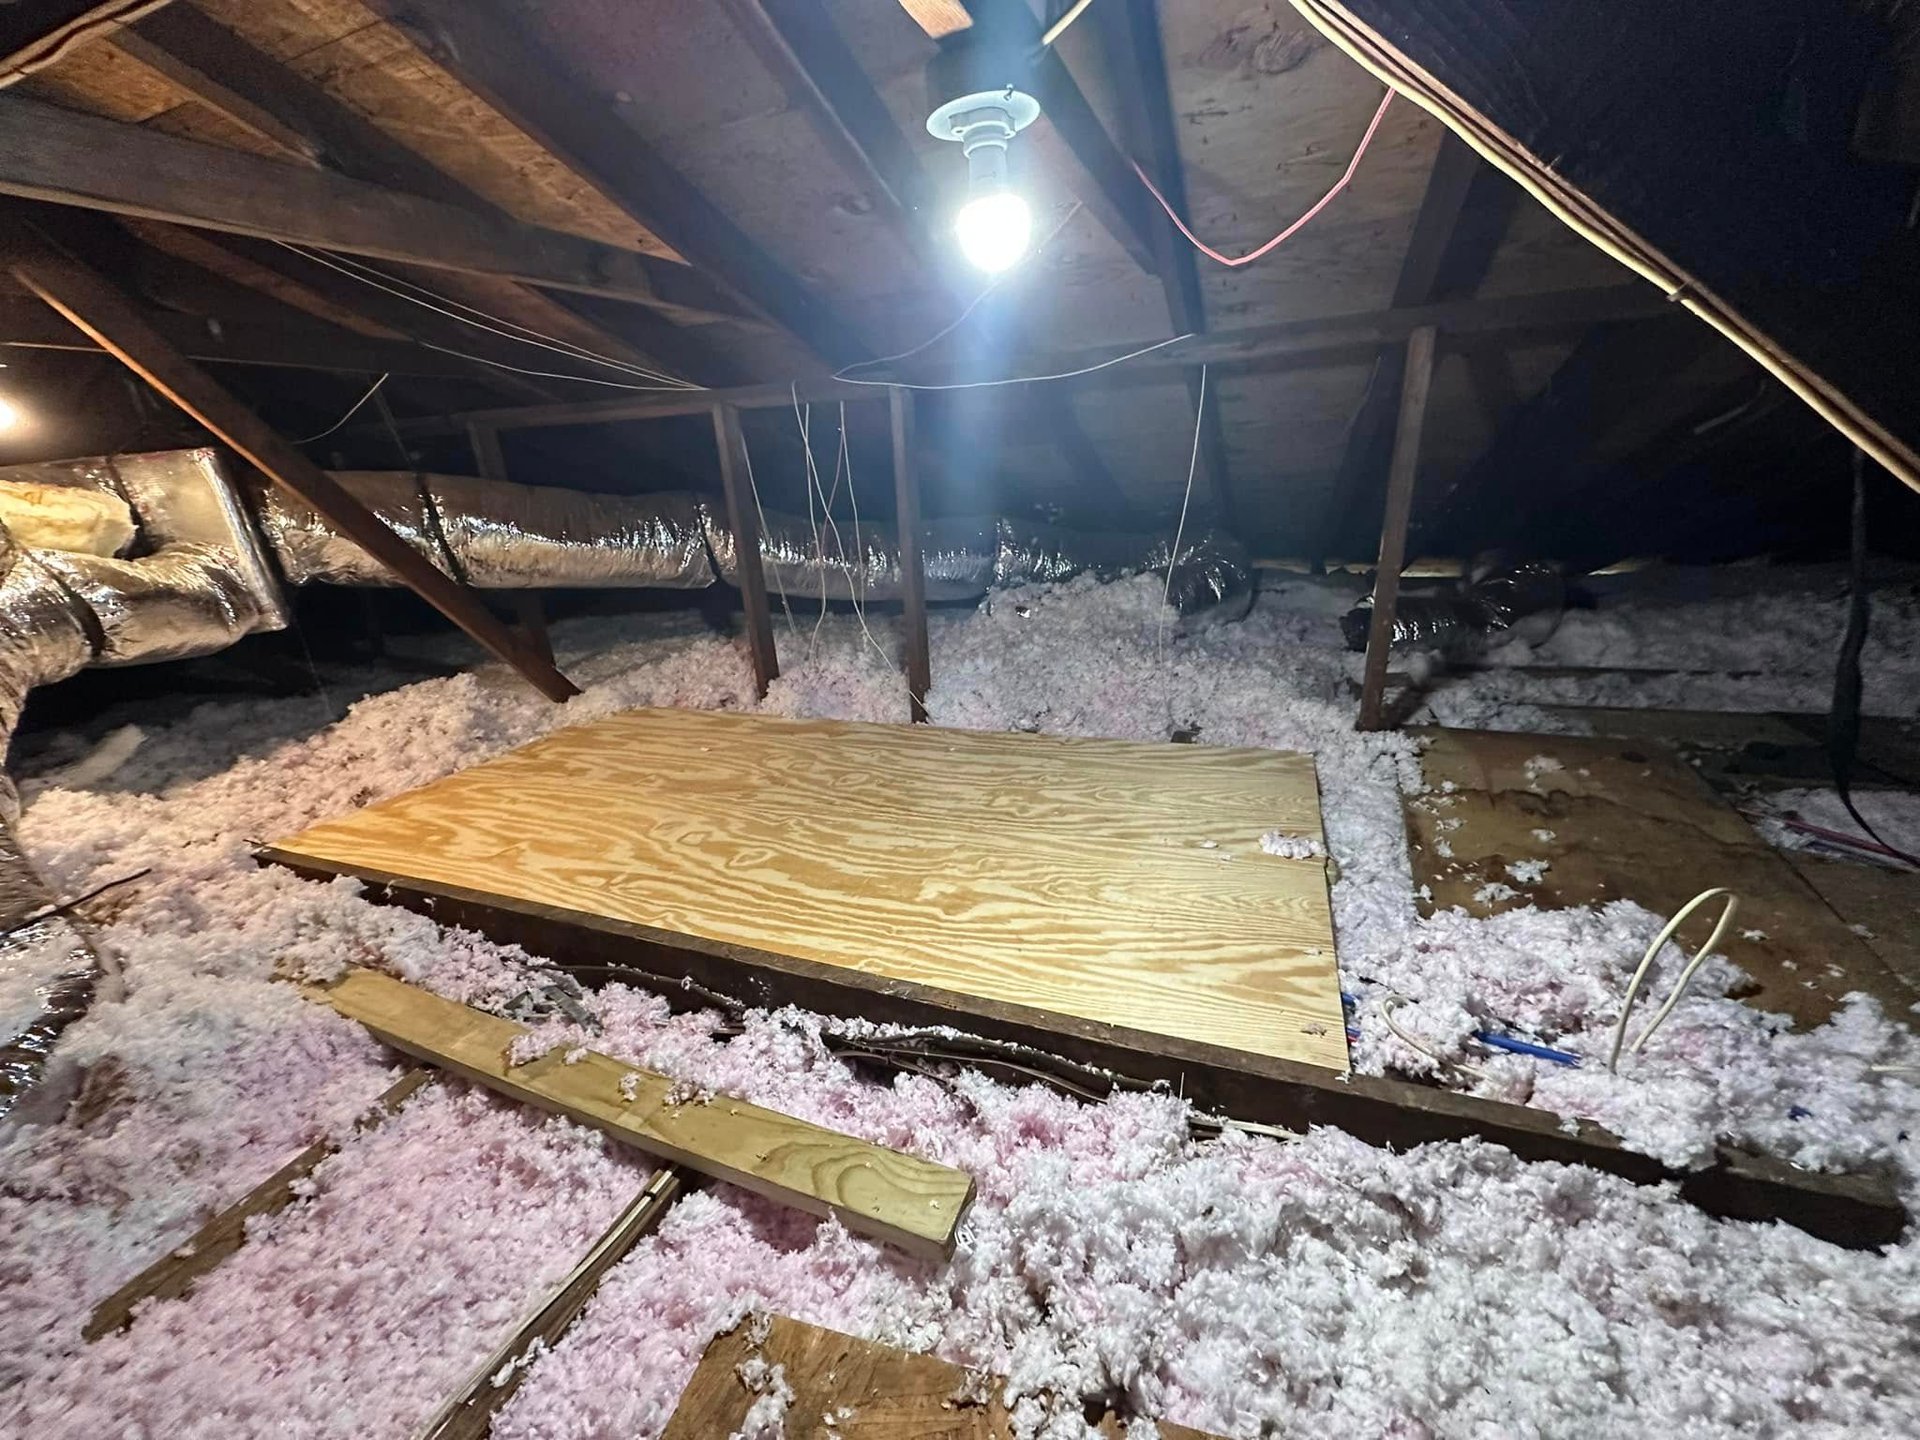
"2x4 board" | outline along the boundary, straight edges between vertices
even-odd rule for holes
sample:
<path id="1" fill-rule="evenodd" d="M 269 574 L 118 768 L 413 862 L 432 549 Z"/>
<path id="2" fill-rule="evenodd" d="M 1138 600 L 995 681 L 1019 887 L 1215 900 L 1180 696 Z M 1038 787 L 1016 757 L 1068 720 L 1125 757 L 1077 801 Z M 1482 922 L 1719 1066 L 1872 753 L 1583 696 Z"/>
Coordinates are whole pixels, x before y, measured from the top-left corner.
<path id="1" fill-rule="evenodd" d="M 830 967 L 860 985 L 937 991 L 962 1018 L 1018 1010 L 1031 1025 L 1085 1023 L 1338 1071 L 1347 1064 L 1324 862 L 1264 853 L 1263 833 L 1322 840 L 1317 785 L 1311 757 L 1280 752 L 814 721 L 679 710 L 640 710 L 561 731 L 497 759 L 277 843 L 270 859 L 538 911 L 551 920 L 630 927 L 652 942 Z"/>

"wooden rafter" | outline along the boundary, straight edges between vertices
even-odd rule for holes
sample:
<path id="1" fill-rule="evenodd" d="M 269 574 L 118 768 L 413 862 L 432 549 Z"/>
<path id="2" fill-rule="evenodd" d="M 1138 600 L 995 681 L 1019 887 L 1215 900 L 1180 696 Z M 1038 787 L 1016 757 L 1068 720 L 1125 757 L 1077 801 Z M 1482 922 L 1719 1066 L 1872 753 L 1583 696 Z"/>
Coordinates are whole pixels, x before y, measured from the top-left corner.
<path id="1" fill-rule="evenodd" d="M 705 274 L 783 328 L 835 367 L 870 358 L 868 349 L 837 317 L 637 134 L 615 109 L 582 102 L 583 86 L 560 62 L 482 0 L 370 0 L 371 7 L 405 33 L 415 45 Z"/>
<path id="2" fill-rule="evenodd" d="M 1435 325 L 1450 342 L 1466 345 L 1575 333 L 1603 320 L 1642 318 L 1670 313 L 1670 306 L 1655 292 L 1644 286 L 1603 286 L 1563 292 L 1460 301 L 1265 326 L 1201 336 L 1066 385 L 1076 387 L 1133 383 L 1201 363 L 1230 368 L 1298 368 L 1363 362 L 1385 344 L 1403 344 L 1418 326 Z M 720 401 L 744 410 L 791 405 L 794 392 L 783 382 L 718 391 L 651 395 L 400 421 L 403 435 L 426 436 L 462 433 L 469 420 L 476 418 L 504 429 L 597 424 L 703 413 Z M 1002 363 L 1036 371 L 1074 370 L 1111 357 L 1111 347 L 1019 357 Z M 798 386 L 801 401 L 876 399 L 875 389 L 846 383 L 814 381 Z"/>
<path id="3" fill-rule="evenodd" d="M 1156 5 L 1150 0 L 1116 0 L 1093 13 L 1120 96 L 1123 139 L 1176 209 L 1186 209 L 1184 171 L 1177 138 L 1168 69 Z M 1173 333 L 1203 334 L 1209 329 L 1197 264 L 1192 247 L 1163 216 L 1154 215 L 1149 225 L 1153 254 Z M 1234 514 L 1231 475 L 1217 402 L 1200 416 L 1201 457 L 1216 511 L 1231 526 Z M 1200 376 L 1190 372 L 1186 378 L 1193 405 L 1201 405 Z"/>
<path id="4" fill-rule="evenodd" d="M 436 568 L 340 484 L 306 458 L 151 328 L 132 304 L 107 281 L 71 257 L 54 250 L 23 221 L 0 222 L 0 256 L 14 277 L 281 487 L 307 503 L 491 653 L 508 664 L 550 699 L 561 702 L 579 690 L 549 662 L 531 653 L 471 592 Z"/>
<path id="5" fill-rule="evenodd" d="M 698 318 L 738 318 L 741 309 L 688 267 L 568 235 L 487 217 L 436 201 L 401 194 L 323 171 L 307 169 L 9 96 L 0 99 L 0 193 L 322 247 L 362 256 L 485 274 L 634 301 Z"/>
<path id="6" fill-rule="evenodd" d="M 1505 232 L 1514 187 L 1505 183 L 1450 131 L 1444 131 L 1435 156 L 1394 289 L 1391 303 L 1397 308 L 1419 306 L 1442 298 L 1443 291 L 1457 295 L 1475 290 Z M 1373 376 L 1351 427 L 1340 468 L 1308 545 L 1313 559 L 1322 560 L 1336 546 L 1362 546 L 1367 540 L 1386 490 L 1391 446 L 1404 383 L 1406 350 L 1388 345 L 1377 354 Z M 1509 207 L 1498 210 L 1496 224 L 1464 225 L 1469 200 L 1485 175 L 1492 178 L 1498 191 L 1509 197 Z"/>
<path id="7" fill-rule="evenodd" d="M 1023 0 L 969 0 L 968 8 L 977 24 L 992 26 L 1016 37 L 1036 53 L 1031 78 L 1045 123 L 1058 134 L 1072 168 L 1070 183 L 1077 197 L 1144 272 L 1155 273 L 1150 199 L 1062 59 L 1052 48 L 1040 49 L 1040 25 Z"/>
<path id="8" fill-rule="evenodd" d="M 118 32 L 131 21 L 165 6 L 168 0 L 43 0 L 39 3 L 0 6 L 0 88 L 4 88 L 60 60 L 75 47 Z"/>
<path id="9" fill-rule="evenodd" d="M 966 29 L 973 23 L 971 17 L 960 0 L 899 0 L 901 7 L 930 38 L 939 39 Z"/>

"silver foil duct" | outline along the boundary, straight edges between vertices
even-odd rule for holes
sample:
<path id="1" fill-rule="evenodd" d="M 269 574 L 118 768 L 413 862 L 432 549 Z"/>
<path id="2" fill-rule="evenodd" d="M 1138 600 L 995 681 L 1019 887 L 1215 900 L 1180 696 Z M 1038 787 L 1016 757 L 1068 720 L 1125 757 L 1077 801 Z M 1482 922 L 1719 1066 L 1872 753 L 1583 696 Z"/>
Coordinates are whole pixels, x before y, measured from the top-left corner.
<path id="1" fill-rule="evenodd" d="M 0 827 L 0 971 L 26 973 L 36 977 L 37 1014 L 19 1017 L 0 1029 L 0 1118 L 17 1115 L 21 1102 L 44 1080 L 50 1054 L 67 1027 L 87 1013 L 103 980 L 98 956 L 81 932 L 66 918 L 53 912 L 53 899 L 26 861 L 9 825 Z M 33 1118 L 50 1121 L 55 1116 L 42 1112 Z"/>
<path id="2" fill-rule="evenodd" d="M 616 496 L 474 478 L 393 472 L 340 472 L 334 477 L 436 567 L 479 588 L 701 588 L 714 581 L 706 546 L 705 504 L 691 495 Z M 254 491 L 259 524 L 287 580 L 295 585 L 318 581 L 346 585 L 397 584 L 390 572 L 301 501 L 262 483 Z"/>
<path id="3" fill-rule="evenodd" d="M 1104 580 L 1131 573 L 1166 571 L 1173 535 L 1075 531 L 999 518 L 934 520 L 923 535 L 923 563 L 929 600 L 975 600 L 995 587 L 1064 581 L 1088 573 Z M 793 515 L 767 514 L 761 548 L 769 587 L 793 597 L 825 594 L 828 599 L 897 600 L 901 595 L 899 551 L 894 526 L 882 523 L 820 525 Z M 1243 546 L 1211 530 L 1183 539 L 1168 598 L 1182 616 L 1204 622 L 1242 617 L 1253 599 L 1252 566 Z M 708 535 L 721 579 L 737 585 L 736 557 L 730 529 L 715 521 Z"/>
<path id="4" fill-rule="evenodd" d="M 210 545 L 180 544 L 138 560 L 123 560 L 50 551 L 34 552 L 34 559 L 90 611 L 95 637 L 94 665 L 119 665 L 174 660 L 212 653 L 227 647 L 242 636 L 267 627 L 255 592 L 235 566 L 232 551 Z"/>
<path id="5" fill-rule="evenodd" d="M 1510 638 L 1538 645 L 1555 631 L 1565 609 L 1565 579 L 1552 567 L 1537 561 L 1491 572 L 1459 591 L 1403 593 L 1396 601 L 1390 641 L 1392 647 L 1438 651 L 1453 657 L 1468 657 Z M 1370 595 L 1341 618 L 1343 635 L 1349 650 L 1364 651 L 1373 611 Z"/>
<path id="6" fill-rule="evenodd" d="M 0 526 L 0 745 L 13 734 L 32 687 L 70 677 L 89 663 L 94 653 L 87 609 L 33 553 L 17 546 L 4 528 Z M 18 814 L 18 798 L 10 776 L 0 773 L 0 810 L 9 820 Z"/>

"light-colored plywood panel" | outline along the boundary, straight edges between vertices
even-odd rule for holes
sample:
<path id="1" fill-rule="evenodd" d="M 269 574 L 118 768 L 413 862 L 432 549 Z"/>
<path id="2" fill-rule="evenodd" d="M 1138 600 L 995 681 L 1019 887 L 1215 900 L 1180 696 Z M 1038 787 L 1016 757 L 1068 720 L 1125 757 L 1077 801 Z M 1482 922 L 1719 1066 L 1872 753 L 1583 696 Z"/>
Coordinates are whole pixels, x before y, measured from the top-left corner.
<path id="1" fill-rule="evenodd" d="M 756 1397 L 741 1378 L 778 1365 L 794 1394 L 783 1418 L 782 1433 L 794 1440 L 1012 1440 L 1014 1431 L 996 1380 L 985 1384 L 961 1366 L 800 1322 L 781 1315 L 745 1322 L 709 1344 L 660 1440 L 711 1440 L 739 1433 Z M 1111 1440 L 1137 1432 L 1110 1412 L 1095 1421 L 1096 1433 Z M 1214 1440 L 1200 1432 L 1164 1422 L 1157 1427 L 1160 1440 Z"/>
<path id="2" fill-rule="evenodd" d="M 1667 917 L 1705 888 L 1724 885 L 1740 895 L 1739 919 L 1719 949 L 1752 978 L 1746 1001 L 1810 1027 L 1828 1019 L 1851 990 L 1872 993 L 1895 1014 L 1913 1002 L 1911 993 L 1774 849 L 1689 769 L 1655 742 L 1431 729 L 1421 760 L 1430 791 L 1406 801 L 1415 882 L 1424 887 L 1423 911 L 1457 906 L 1479 916 L 1530 905 L 1554 909 L 1628 899 Z M 1508 866 L 1543 859 L 1548 866 L 1535 882 L 1518 881 Z M 1679 937 L 1691 951 L 1711 925 L 1712 908 Z"/>
<path id="3" fill-rule="evenodd" d="M 687 1096 L 684 1084 L 591 1051 L 557 1049 L 519 1066 L 509 1063 L 509 1050 L 528 1028 L 370 970 L 350 970 L 342 979 L 311 993 L 394 1048 L 508 1097 L 598 1128 L 616 1141 L 815 1214 L 837 1216 L 847 1228 L 922 1255 L 944 1257 L 952 1252 L 956 1229 L 972 1197 L 973 1181 L 964 1172 L 724 1096 Z"/>
<path id="4" fill-rule="evenodd" d="M 1008 1005 L 1256 1054 L 1344 1069 L 1345 1051 L 1324 866 L 1262 853 L 1263 832 L 1322 836 L 1312 758 L 1279 752 L 792 720 L 651 709 L 560 732 L 501 758 L 276 845 L 277 852 L 596 916 Z"/>

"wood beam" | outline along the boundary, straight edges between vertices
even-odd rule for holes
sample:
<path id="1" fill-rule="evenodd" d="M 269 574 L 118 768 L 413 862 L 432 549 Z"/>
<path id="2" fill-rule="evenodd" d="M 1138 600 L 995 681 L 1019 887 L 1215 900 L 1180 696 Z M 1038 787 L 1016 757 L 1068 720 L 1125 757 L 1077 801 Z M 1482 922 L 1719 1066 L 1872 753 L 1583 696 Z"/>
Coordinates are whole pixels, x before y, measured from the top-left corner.
<path id="1" fill-rule="evenodd" d="M 580 692 L 558 670 L 531 653 L 471 592 L 439 571 L 333 478 L 313 464 L 164 339 L 112 285 L 76 261 L 51 249 L 23 221 L 0 221 L 0 252 L 14 277 L 288 492 L 303 500 L 494 655 L 508 664 L 551 700 L 560 701 Z"/>
<path id="2" fill-rule="evenodd" d="M 961 0 L 898 0 L 901 6 L 929 37 L 939 39 L 971 27 L 972 19 Z"/>
<path id="3" fill-rule="evenodd" d="M 720 0 L 721 6 L 796 107 L 811 118 L 816 130 L 850 170 L 863 178 L 883 215 L 926 262 L 937 261 L 939 248 L 933 237 L 929 211 L 932 188 L 917 156 L 825 9 L 815 0 Z"/>
<path id="4" fill-rule="evenodd" d="M 867 348 L 821 301 L 784 270 L 689 181 L 657 154 L 614 107 L 582 102 L 588 87 L 483 0 L 369 0 L 370 7 L 400 29 L 415 45 L 691 263 L 794 336 L 835 368 L 870 357 Z"/>
<path id="5" fill-rule="evenodd" d="M 0 88 L 5 88 L 56 62 L 77 47 L 115 34 L 134 19 L 163 7 L 168 0 L 40 0 L 36 3 L 0 6 Z"/>
<path id="6" fill-rule="evenodd" d="M 1219 368 L 1310 367 L 1363 361 L 1385 344 L 1403 344 L 1420 325 L 1435 325 L 1452 345 L 1495 344 L 1517 337 L 1537 338 L 1576 333 L 1601 320 L 1672 315 L 1674 308 L 1655 291 L 1644 286 L 1606 286 L 1570 291 L 1463 301 L 1294 322 L 1196 337 L 1079 381 L 1061 382 L 1075 388 L 1164 380 L 1171 371 L 1204 363 Z M 480 419 L 504 429 L 574 426 L 698 414 L 721 402 L 744 410 L 790 405 L 794 396 L 787 382 L 712 391 L 639 395 L 608 400 L 474 412 L 401 421 L 402 434 L 421 437 L 460 434 L 470 419 Z M 1111 357 L 1112 347 L 1027 356 L 1002 362 L 1009 368 L 1049 373 L 1080 368 Z M 816 380 L 798 386 L 801 401 L 874 401 L 883 397 L 882 387 Z"/>
<path id="7" fill-rule="evenodd" d="M 1494 173 L 1452 131 L 1443 131 L 1391 298 L 1395 308 L 1418 306 L 1440 299 L 1443 286 L 1458 294 L 1476 289 L 1504 235 L 1508 208 L 1499 225 L 1463 230 L 1467 204 L 1480 176 Z M 1405 374 L 1405 348 L 1391 345 L 1378 353 L 1372 378 L 1351 427 L 1337 477 L 1317 521 L 1308 548 L 1312 560 L 1322 563 L 1336 546 L 1360 544 L 1386 489 L 1391 447 Z M 1517 195 L 1516 186 L 1502 182 L 1500 190 Z"/>
<path id="8" fill-rule="evenodd" d="M 349 178 L 442 202 L 510 223 L 512 216 L 405 146 L 325 89 L 189 6 L 163 11 L 120 35 L 118 44 L 203 104 L 282 149 L 290 158 L 335 170 Z M 678 369 L 699 383 L 735 383 L 740 377 L 727 371 L 691 333 L 643 310 L 582 295 L 543 297 L 545 303 L 563 309 L 592 331 L 604 349 L 657 368 Z M 594 304 L 623 311 L 630 319 L 623 325 L 611 325 L 587 309 Z M 628 331 L 646 334 L 650 343 L 635 348 Z"/>
<path id="9" fill-rule="evenodd" d="M 757 698 L 765 699 L 770 682 L 780 674 L 762 562 L 757 500 L 752 487 L 738 410 L 731 405 L 707 402 L 712 413 L 730 530 L 734 541 L 737 583 L 741 591 L 750 662 Z"/>
<path id="10" fill-rule="evenodd" d="M 1398 415 L 1374 588 L 1357 730 L 1374 731 L 1386 728 L 1383 714 L 1384 692 L 1400 574 L 1405 565 L 1407 532 L 1435 358 L 1436 332 L 1432 327 L 1420 327 L 1408 338 L 1404 363 L 1404 383 L 1398 396 Z"/>
<path id="11" fill-rule="evenodd" d="M 740 308 L 686 266 L 555 232 L 486 217 L 444 203 L 403 195 L 327 172 L 307 169 L 11 96 L 0 100 L 0 193 L 330 249 L 361 256 L 484 274 L 633 301 L 696 318 L 739 318 Z"/>
<path id="12" fill-rule="evenodd" d="M 969 0 L 968 8 L 976 23 L 1003 31 L 1036 55 L 1030 80 L 1042 108 L 1042 123 L 1050 125 L 1062 142 L 1073 171 L 1069 181 L 1077 197 L 1143 271 L 1155 274 L 1150 198 L 1054 48 L 1040 48 L 1041 27 L 1024 0 Z"/>
<path id="13" fill-rule="evenodd" d="M 398 377 L 472 379 L 472 369 L 461 361 L 405 342 L 379 341 L 329 327 L 281 322 L 209 320 L 197 316 L 139 307 L 140 319 L 174 348 L 195 361 L 364 374 L 390 373 Z M 24 297 L 0 296 L 0 347 L 99 353 L 103 347 L 38 300 Z"/>
<path id="14" fill-rule="evenodd" d="M 1185 213 L 1186 191 L 1158 10 L 1154 0 L 1113 0 L 1093 13 L 1121 99 L 1122 136 L 1129 151 L 1143 164 L 1169 202 Z M 1164 216 L 1149 211 L 1149 238 L 1171 325 L 1175 333 L 1204 334 L 1209 328 L 1194 250 Z M 1230 529 L 1234 523 L 1232 483 L 1218 403 L 1198 416 L 1201 455 L 1215 511 Z M 1193 406 L 1201 406 L 1200 377 L 1191 371 L 1185 377 Z"/>
<path id="15" fill-rule="evenodd" d="M 914 444 L 914 413 L 912 393 L 896 387 L 888 391 L 893 470 L 895 484 L 897 541 L 900 565 L 907 686 L 913 723 L 927 722 L 926 696 L 930 686 L 930 660 L 921 539 L 920 495 Z"/>

